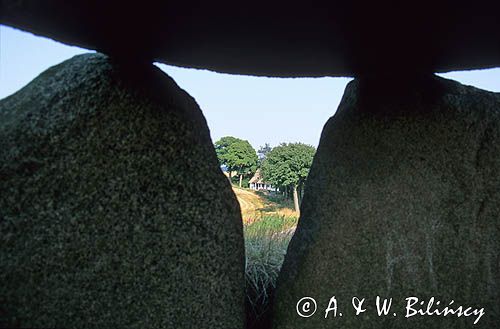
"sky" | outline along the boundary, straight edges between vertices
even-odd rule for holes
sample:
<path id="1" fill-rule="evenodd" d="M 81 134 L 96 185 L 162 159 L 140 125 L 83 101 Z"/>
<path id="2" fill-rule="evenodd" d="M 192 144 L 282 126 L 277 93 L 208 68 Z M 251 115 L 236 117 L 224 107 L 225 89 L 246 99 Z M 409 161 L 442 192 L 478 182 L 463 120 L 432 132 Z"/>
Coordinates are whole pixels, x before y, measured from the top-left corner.
<path id="1" fill-rule="evenodd" d="M 323 126 L 334 113 L 339 104 L 346 85 L 351 79 L 347 78 L 270 78 L 223 74 L 202 70 L 180 68 L 161 64 L 156 65 L 173 78 L 179 86 L 195 98 L 207 120 L 213 142 L 224 136 L 233 136 L 247 140 L 257 149 L 266 143 L 275 146 L 282 142 L 303 142 L 317 147 Z M 90 50 L 69 46 L 41 37 L 5 26 L 0 26 L 0 99 L 10 95 L 20 89 L 48 68 L 76 55 L 89 52 Z M 439 75 L 487 90 L 500 92 L 500 67 L 495 69 L 453 72 Z"/>

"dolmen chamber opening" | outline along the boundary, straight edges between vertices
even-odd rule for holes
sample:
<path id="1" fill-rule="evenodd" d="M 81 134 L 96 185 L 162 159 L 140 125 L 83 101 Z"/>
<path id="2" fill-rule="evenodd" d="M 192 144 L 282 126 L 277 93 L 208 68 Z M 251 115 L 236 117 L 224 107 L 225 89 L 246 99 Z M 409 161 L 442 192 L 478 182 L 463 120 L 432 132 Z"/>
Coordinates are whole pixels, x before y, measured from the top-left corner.
<path id="1" fill-rule="evenodd" d="M 500 66 L 500 21 L 492 8 L 447 2 L 415 5 L 412 9 L 383 2 L 348 4 L 336 0 L 321 4 L 253 3 L 243 10 L 228 2 L 137 3 L 72 1 L 2 1 L 0 23 L 95 51 L 52 66 L 18 92 L 0 101 L 0 327 L 131 328 L 245 328 L 245 257 L 240 209 L 229 183 L 220 170 L 205 119 L 196 101 L 152 64 L 156 62 L 236 74 L 283 77 L 352 76 L 337 112 L 326 123 L 306 185 L 298 227 L 286 253 L 271 314 L 273 328 L 497 328 L 500 323 L 500 95 L 438 77 L 434 73 Z M 390 312 L 379 314 L 382 302 L 391 302 Z"/>

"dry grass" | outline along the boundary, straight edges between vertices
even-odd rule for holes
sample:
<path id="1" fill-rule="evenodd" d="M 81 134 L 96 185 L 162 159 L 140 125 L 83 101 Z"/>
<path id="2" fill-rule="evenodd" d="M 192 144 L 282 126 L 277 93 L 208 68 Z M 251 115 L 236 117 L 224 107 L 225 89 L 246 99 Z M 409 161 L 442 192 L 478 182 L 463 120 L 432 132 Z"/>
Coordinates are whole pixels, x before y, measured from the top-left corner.
<path id="1" fill-rule="evenodd" d="M 272 302 L 279 272 L 285 256 L 288 244 L 293 234 L 297 221 L 297 214 L 285 203 L 280 203 L 278 199 L 271 200 L 267 195 L 249 190 L 232 187 L 241 206 L 244 223 L 244 231 L 246 254 L 246 262 L 247 328 L 270 328 L 270 306 Z"/>
<path id="2" fill-rule="evenodd" d="M 269 196 L 262 192 L 258 192 L 248 189 L 240 188 L 233 186 L 233 190 L 236 195 L 241 207 L 242 216 L 244 223 L 249 223 L 260 220 L 267 217 L 272 216 L 297 217 L 297 213 L 293 210 L 293 206 L 290 202 L 282 200 L 279 196 L 274 197 Z"/>

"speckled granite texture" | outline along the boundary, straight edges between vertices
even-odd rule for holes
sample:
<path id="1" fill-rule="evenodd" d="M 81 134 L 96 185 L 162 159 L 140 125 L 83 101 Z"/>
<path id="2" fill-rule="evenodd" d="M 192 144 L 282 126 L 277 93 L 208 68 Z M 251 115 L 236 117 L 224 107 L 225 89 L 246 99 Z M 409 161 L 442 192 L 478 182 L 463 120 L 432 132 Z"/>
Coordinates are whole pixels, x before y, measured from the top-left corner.
<path id="1" fill-rule="evenodd" d="M 196 102 L 170 78 L 151 64 L 113 63 L 102 54 L 88 54 L 75 57 L 46 71 L 17 93 L 0 101 L 0 324 L 28 327 L 89 328 L 244 328 L 244 250 L 239 206 L 227 180 L 220 171 L 206 123 Z"/>
<path id="2" fill-rule="evenodd" d="M 401 77 L 354 80 L 348 86 L 337 113 L 326 123 L 307 184 L 298 228 L 291 242 L 278 282 L 274 329 L 369 328 L 497 328 L 500 322 L 500 95 L 429 75 L 407 80 Z M 416 296 L 426 305 L 420 307 L 425 310 L 432 295 L 441 302 L 438 309 L 442 309 L 454 299 L 454 307 L 484 307 L 485 315 L 473 326 L 476 316 L 414 316 L 406 318 L 406 297 Z M 306 319 L 296 314 L 296 303 L 304 296 L 314 297 L 317 303 L 317 313 Z M 388 316 L 377 316 L 376 297 L 393 298 L 393 305 Z M 364 306 L 366 312 L 356 316 L 350 300 L 355 296 L 366 299 Z M 325 320 L 325 311 L 332 295 L 336 297 L 338 308 L 337 318 L 331 311 Z"/>

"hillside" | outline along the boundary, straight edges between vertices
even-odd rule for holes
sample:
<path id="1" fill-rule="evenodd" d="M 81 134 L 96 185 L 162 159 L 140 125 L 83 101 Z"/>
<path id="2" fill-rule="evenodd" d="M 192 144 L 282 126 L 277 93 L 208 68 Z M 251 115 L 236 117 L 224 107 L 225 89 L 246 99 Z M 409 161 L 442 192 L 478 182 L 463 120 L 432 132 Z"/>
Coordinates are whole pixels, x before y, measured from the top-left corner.
<path id="1" fill-rule="evenodd" d="M 265 216 L 274 215 L 280 215 L 288 217 L 296 217 L 297 215 L 291 206 L 286 202 L 277 197 L 272 197 L 268 196 L 263 193 L 247 189 L 240 188 L 233 186 L 233 190 L 240 204 L 243 220 L 245 222 L 252 222 Z"/>

